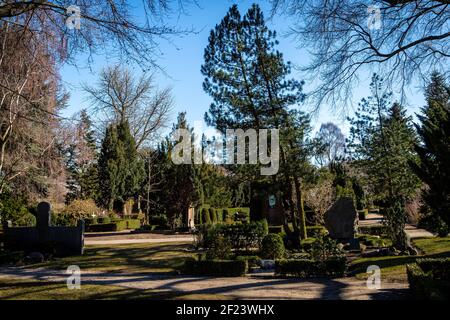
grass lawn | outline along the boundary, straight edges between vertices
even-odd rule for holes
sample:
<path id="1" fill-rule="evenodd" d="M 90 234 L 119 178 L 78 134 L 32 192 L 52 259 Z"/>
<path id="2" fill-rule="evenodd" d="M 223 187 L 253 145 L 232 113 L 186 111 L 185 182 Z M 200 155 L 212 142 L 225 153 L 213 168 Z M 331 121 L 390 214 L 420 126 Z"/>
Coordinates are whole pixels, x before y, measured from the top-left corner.
<path id="1" fill-rule="evenodd" d="M 368 265 L 378 265 L 381 269 L 381 273 L 382 281 L 389 281 L 394 282 L 399 281 L 403 282 L 407 281 L 406 270 L 406 264 L 413 262 L 418 258 L 431 257 L 450 257 L 450 237 L 443 238 L 431 238 L 417 239 L 413 240 L 414 245 L 423 253 L 423 255 L 417 256 L 396 256 L 382 257 L 362 258 L 353 260 L 349 269 L 355 273 L 355 277 L 359 279 L 367 279 L 368 275 L 366 272 Z"/>
<path id="2" fill-rule="evenodd" d="M 144 243 L 139 244 L 128 244 L 109 246 L 86 246 L 83 256 L 76 256 L 61 258 L 56 258 L 50 261 L 44 263 L 31 265 L 30 267 L 42 267 L 58 269 L 65 269 L 70 265 L 78 265 L 84 271 L 93 271 L 114 272 L 118 273 L 123 272 L 144 272 L 149 273 L 172 272 L 178 267 L 182 265 L 186 259 L 192 258 L 195 254 L 193 246 L 187 243 L 160 243 L 156 244 Z"/>

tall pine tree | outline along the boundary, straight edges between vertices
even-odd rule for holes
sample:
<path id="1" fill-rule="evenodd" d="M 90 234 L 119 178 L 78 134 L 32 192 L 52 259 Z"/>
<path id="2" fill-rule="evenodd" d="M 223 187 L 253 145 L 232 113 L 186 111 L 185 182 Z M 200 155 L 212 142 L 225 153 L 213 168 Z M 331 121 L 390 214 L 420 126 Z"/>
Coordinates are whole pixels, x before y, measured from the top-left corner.
<path id="1" fill-rule="evenodd" d="M 288 108 L 301 102 L 304 98 L 302 91 L 303 83 L 287 77 L 291 71 L 290 63 L 284 61 L 282 54 L 275 49 L 277 43 L 275 31 L 269 30 L 265 24 L 263 15 L 258 5 L 254 4 L 242 18 L 236 5 L 232 6 L 226 15 L 210 34 L 208 44 L 205 50 L 204 61 L 201 71 L 204 76 L 203 88 L 214 100 L 205 116 L 206 122 L 223 132 L 227 129 L 238 129 L 289 128 L 290 124 L 297 121 L 296 116 L 290 113 Z M 234 168 L 243 178 L 266 183 L 273 186 L 278 185 L 283 185 L 284 198 L 291 199 L 285 202 L 296 232 L 301 238 L 306 238 L 305 219 L 303 205 L 301 178 L 287 160 L 289 150 L 299 150 L 295 145 L 298 141 L 294 139 L 289 141 L 284 140 L 280 147 L 280 175 L 269 177 L 259 177 L 255 165 L 249 165 L 244 168 Z"/>
<path id="2" fill-rule="evenodd" d="M 418 116 L 421 125 L 416 125 L 417 131 L 420 138 L 420 143 L 416 144 L 416 149 L 420 160 L 417 164 L 412 162 L 412 167 L 419 177 L 427 186 L 423 192 L 423 200 L 434 216 L 438 219 L 442 219 L 448 227 L 450 224 L 450 116 L 450 87 L 445 81 L 443 76 L 435 72 L 431 77 L 431 81 L 426 90 L 426 98 L 427 104 L 422 110 L 422 114 Z"/>
<path id="3" fill-rule="evenodd" d="M 368 184 L 375 195 L 375 202 L 386 208 L 385 217 L 389 235 L 397 249 L 404 251 L 407 247 L 407 239 L 404 231 L 406 220 L 405 204 L 419 187 L 419 182 L 409 166 L 410 162 L 416 162 L 416 155 L 414 151 L 414 143 L 417 141 L 410 117 L 407 117 L 404 108 L 398 103 L 390 104 L 391 93 L 385 90 L 382 79 L 377 75 L 373 75 L 371 86 L 372 95 L 362 100 L 353 119 L 349 119 L 351 124 L 349 150 L 353 161 L 367 174 Z"/>

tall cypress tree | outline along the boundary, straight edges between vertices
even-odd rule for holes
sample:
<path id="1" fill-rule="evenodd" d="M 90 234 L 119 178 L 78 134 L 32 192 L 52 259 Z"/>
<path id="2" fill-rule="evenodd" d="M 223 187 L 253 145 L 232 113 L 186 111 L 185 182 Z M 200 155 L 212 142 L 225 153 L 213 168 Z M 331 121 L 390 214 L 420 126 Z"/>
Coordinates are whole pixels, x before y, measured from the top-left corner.
<path id="1" fill-rule="evenodd" d="M 116 209 L 121 210 L 124 202 L 130 197 L 135 196 L 139 189 L 140 185 L 145 173 L 142 160 L 138 156 L 134 139 L 131 134 L 128 122 L 125 121 L 118 124 L 113 124 L 107 127 L 103 141 L 99 161 L 99 184 L 102 204 L 110 210 Z"/>
<path id="2" fill-rule="evenodd" d="M 418 116 L 421 124 L 416 126 L 420 141 L 415 147 L 420 159 L 418 164 L 412 162 L 412 167 L 421 180 L 427 185 L 423 192 L 423 199 L 425 203 L 429 208 L 434 216 L 442 219 L 450 227 L 450 116 L 450 87 L 445 81 L 443 76 L 435 72 L 431 77 L 431 81 L 426 90 L 426 96 L 427 104 L 422 110 L 422 114 Z"/>

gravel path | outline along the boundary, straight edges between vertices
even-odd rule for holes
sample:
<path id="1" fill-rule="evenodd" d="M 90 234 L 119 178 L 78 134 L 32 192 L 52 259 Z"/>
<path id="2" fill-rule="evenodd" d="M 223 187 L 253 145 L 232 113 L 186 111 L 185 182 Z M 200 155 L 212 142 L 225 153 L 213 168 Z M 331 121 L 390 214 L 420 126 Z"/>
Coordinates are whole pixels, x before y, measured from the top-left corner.
<path id="1" fill-rule="evenodd" d="M 338 299 L 353 300 L 404 299 L 408 298 L 408 285 L 404 283 L 382 283 L 381 289 L 367 289 L 365 280 L 358 280 L 354 278 L 322 279 L 302 279 L 276 278 L 260 274 L 252 276 L 225 278 L 175 276 L 166 274 L 148 274 L 136 273 L 122 274 L 91 272 L 82 272 L 81 285 L 88 283 L 95 284 L 106 284 L 135 289 L 151 289 L 166 292 L 174 292 L 182 294 L 216 294 L 226 296 L 233 299 L 321 299 L 334 300 Z M 65 283 L 67 276 L 64 271 L 59 271 L 43 269 L 29 269 L 13 267 L 15 268 L 0 268 L 0 281 L 5 281 L 9 278 L 32 279 L 42 281 L 53 281 Z"/>
<path id="2" fill-rule="evenodd" d="M 150 233 L 133 233 L 129 232 L 126 232 L 96 233 L 98 234 L 89 233 L 85 234 L 85 239 L 84 241 L 85 245 L 113 245 L 126 244 L 149 243 L 160 243 L 183 242 L 194 242 L 194 236 L 190 234 L 172 234 Z"/>
<path id="3" fill-rule="evenodd" d="M 434 235 L 428 231 L 423 229 L 420 229 L 412 225 L 408 224 L 405 227 L 405 231 L 407 235 L 408 235 L 410 239 L 419 238 L 423 238 L 434 237 Z M 366 226 L 382 224 L 383 218 L 383 216 L 378 214 L 368 214 L 366 219 L 364 220 L 359 220 L 359 225 L 362 226 Z"/>

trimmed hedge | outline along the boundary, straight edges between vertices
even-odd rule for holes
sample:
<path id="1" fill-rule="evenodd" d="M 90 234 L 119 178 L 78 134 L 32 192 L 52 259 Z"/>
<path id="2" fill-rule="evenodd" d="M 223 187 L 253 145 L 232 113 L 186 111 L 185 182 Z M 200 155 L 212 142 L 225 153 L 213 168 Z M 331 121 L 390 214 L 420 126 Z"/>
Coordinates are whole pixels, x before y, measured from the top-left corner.
<path id="1" fill-rule="evenodd" d="M 127 219 L 125 220 L 127 225 L 126 228 L 129 229 L 139 229 L 141 227 L 141 223 L 139 219 Z"/>
<path id="2" fill-rule="evenodd" d="M 252 247 L 259 247 L 263 238 L 268 233 L 267 225 L 267 221 L 263 220 L 254 222 L 246 223 L 224 224 L 204 225 L 200 230 L 201 246 L 206 249 L 209 249 L 214 242 L 215 237 L 222 236 L 228 240 L 232 248 L 237 250 L 248 249 Z"/>
<path id="3" fill-rule="evenodd" d="M 234 260 L 247 261 L 248 267 L 259 267 L 261 264 L 261 258 L 257 256 L 237 256 Z"/>
<path id="4" fill-rule="evenodd" d="M 157 214 L 159 215 L 153 215 L 149 217 L 149 224 L 152 225 L 164 226 L 164 227 L 168 225 L 168 219 L 166 215 L 162 214 Z"/>
<path id="5" fill-rule="evenodd" d="M 444 300 L 445 298 L 442 292 L 438 289 L 438 285 L 437 281 L 433 279 L 432 275 L 430 273 L 426 273 L 416 264 L 406 264 L 407 272 L 407 276 L 410 289 L 414 293 L 414 298 L 418 299 L 435 300 Z"/>
<path id="6" fill-rule="evenodd" d="M 441 280 L 450 281 L 450 258 L 438 258 L 434 259 L 418 259 L 416 262 L 423 271 L 427 273 L 431 272 L 433 279 Z"/>
<path id="7" fill-rule="evenodd" d="M 192 260 L 187 260 L 184 264 L 182 271 L 183 273 L 192 275 L 213 276 L 234 277 L 243 276 L 247 273 L 248 269 L 248 265 L 247 260 L 202 260 L 198 261 Z"/>
<path id="8" fill-rule="evenodd" d="M 384 234 L 386 234 L 386 227 L 383 225 L 372 225 L 370 226 L 359 226 L 358 229 L 358 233 L 361 234 L 375 235 L 380 236 Z"/>
<path id="9" fill-rule="evenodd" d="M 110 223 L 94 224 L 87 226 L 86 227 L 86 231 L 91 232 L 106 232 L 119 231 L 126 230 L 127 228 L 127 221 L 123 220 L 119 220 L 119 221 L 112 222 Z"/>
<path id="10" fill-rule="evenodd" d="M 293 276 L 303 278 L 307 277 L 326 276 L 344 276 L 347 269 L 347 261 L 345 256 L 336 256 L 322 262 L 315 261 L 310 259 L 275 260 L 275 275 L 282 276 Z"/>
<path id="11" fill-rule="evenodd" d="M 407 275 L 410 288 L 416 299 L 437 300 L 447 300 L 450 296 L 450 258 L 441 258 L 439 259 L 417 259 L 415 264 L 407 264 Z"/>
<path id="12" fill-rule="evenodd" d="M 268 234 L 263 238 L 262 243 L 262 247 L 261 252 L 262 256 L 268 259 L 276 259 L 283 258 L 283 257 L 285 253 L 285 248 L 282 237 L 278 234 Z"/>

